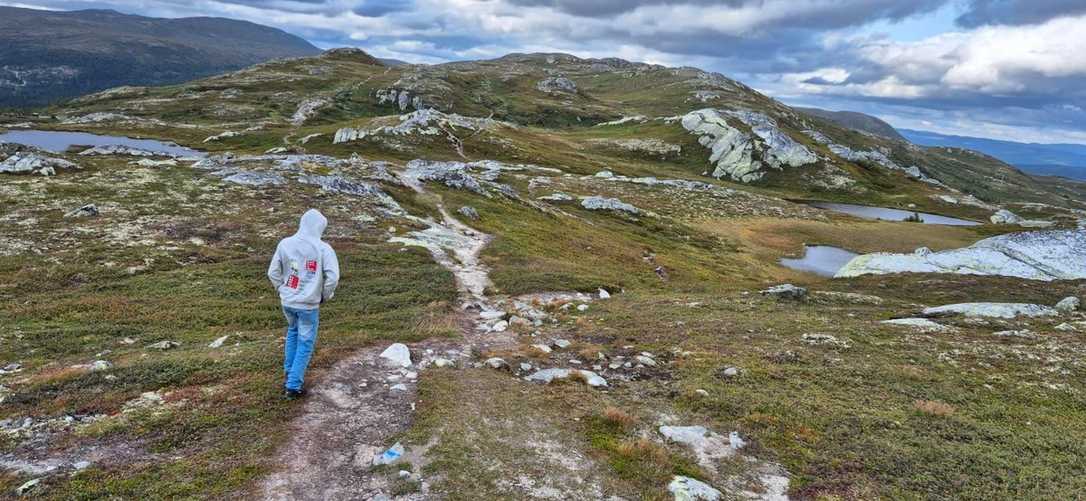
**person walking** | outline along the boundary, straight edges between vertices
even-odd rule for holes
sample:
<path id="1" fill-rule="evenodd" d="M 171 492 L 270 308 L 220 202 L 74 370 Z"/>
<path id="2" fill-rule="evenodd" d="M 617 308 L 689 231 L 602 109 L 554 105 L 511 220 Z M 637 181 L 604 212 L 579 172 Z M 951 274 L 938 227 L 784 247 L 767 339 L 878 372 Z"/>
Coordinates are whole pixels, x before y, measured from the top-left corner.
<path id="1" fill-rule="evenodd" d="M 332 247 L 320 239 L 327 225 L 327 219 L 316 209 L 308 209 L 301 218 L 297 233 L 280 241 L 268 269 L 267 276 L 279 293 L 287 325 L 284 354 L 285 398 L 296 399 L 304 394 L 304 378 L 317 338 L 320 305 L 333 297 L 340 278 L 338 258 Z"/>

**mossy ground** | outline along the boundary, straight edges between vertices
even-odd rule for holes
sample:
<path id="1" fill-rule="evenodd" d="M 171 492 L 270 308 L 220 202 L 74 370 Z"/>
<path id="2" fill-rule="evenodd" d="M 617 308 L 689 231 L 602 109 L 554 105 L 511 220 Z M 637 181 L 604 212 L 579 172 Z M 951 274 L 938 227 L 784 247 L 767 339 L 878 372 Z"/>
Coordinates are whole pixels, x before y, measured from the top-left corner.
<path id="1" fill-rule="evenodd" d="M 501 176 L 527 199 L 555 191 L 615 196 L 659 215 L 634 217 L 585 210 L 575 203 L 557 206 L 565 215 L 548 214 L 515 201 L 430 186 L 430 196 L 385 186 L 412 215 L 435 217 L 438 198 L 451 210 L 472 205 L 482 217 L 470 225 L 495 237 L 481 258 L 491 268 L 492 294 L 608 289 L 615 295 L 584 312 L 555 310 L 559 323 L 518 331 L 517 345 L 502 354 L 512 362 L 572 366 L 570 359 L 646 351 L 659 355 L 662 366 L 626 379 L 616 374 L 605 392 L 574 383 L 538 387 L 490 369 L 433 370 L 422 373 L 416 422 L 402 439 L 431 446 L 424 476 L 452 499 L 515 497 L 537 490 L 663 500 L 670 475 L 683 474 L 711 481 L 743 471 L 743 463 L 721 464 L 717 476 L 697 466 L 687 450 L 663 442 L 655 427 L 663 422 L 704 425 L 720 433 L 737 430 L 750 441 L 748 455 L 784 465 L 792 475 L 792 496 L 807 499 L 1075 499 L 1085 490 L 1084 334 L 1055 330 L 1056 319 L 952 323 L 955 332 L 925 334 L 879 324 L 881 320 L 915 314 L 921 304 L 1007 300 L 1051 304 L 1065 296 L 1086 293 L 1083 282 L 1037 283 L 1011 279 L 921 276 L 829 280 L 781 268 L 777 259 L 800 252 L 802 244 L 831 244 L 859 252 L 958 247 L 1007 230 L 995 227 L 957 228 L 865 221 L 820 213 L 780 200 L 813 198 L 905 207 L 982 220 L 988 211 L 935 201 L 932 187 L 883 170 L 843 164 L 864 192 L 828 192 L 797 181 L 808 169 L 775 173 L 753 187 L 705 178 L 707 151 L 677 126 L 656 122 L 596 128 L 594 123 L 636 113 L 662 117 L 706 106 L 774 107 L 768 98 L 739 89 L 709 103 L 690 101 L 690 76 L 659 68 L 640 79 L 621 73 L 573 75 L 583 92 L 575 96 L 550 96 L 533 90 L 541 71 L 502 80 L 507 63 L 494 62 L 423 80 L 448 86 L 451 111 L 514 120 L 522 126 L 463 138 L 467 159 L 496 159 L 562 168 L 550 187 L 532 190 L 526 177 Z M 7 178 L 0 188 L 0 299 L 0 365 L 18 361 L 25 369 L 1 381 L 12 390 L 0 411 L 0 419 L 95 414 L 108 417 L 55 438 L 46 453 L 112 446 L 125 455 L 72 476 L 50 476 L 38 492 L 53 499 L 251 497 L 255 480 L 265 474 L 299 407 L 279 400 L 281 314 L 264 274 L 267 255 L 305 207 L 319 207 L 332 221 L 329 239 L 340 253 L 345 278 L 337 298 L 325 307 L 312 380 L 358 347 L 459 335 L 453 278 L 425 253 L 385 243 L 391 225 L 401 232 L 418 224 L 375 215 L 373 204 L 308 186 L 241 188 L 189 168 L 139 169 L 118 158 L 78 159 L 87 168 L 49 179 Z M 324 134 L 303 147 L 310 152 L 402 162 L 416 158 L 460 160 L 444 136 L 332 145 L 334 130 L 399 113 L 393 106 L 376 104 L 372 92 L 395 84 L 404 71 L 351 62 L 316 59 L 275 63 L 238 74 L 55 108 L 58 114 L 116 111 L 170 124 L 81 126 L 77 129 L 163 138 L 217 152 L 259 153 L 314 133 Z M 1081 204 L 1080 184 L 1020 178 L 996 162 L 969 163 L 962 152 L 893 151 L 895 160 L 922 160 L 984 197 Z M 579 178 L 605 169 L 621 175 L 699 180 L 743 192 L 720 198 Z M 823 290 L 879 295 L 883 304 L 857 304 L 839 296 L 814 296 L 807 302 L 777 302 L 756 292 L 784 280 Z M 621 150 L 597 141 L 645 138 L 680 145 L 683 152 L 667 158 Z M 332 105 L 299 128 L 286 124 L 301 100 L 315 93 L 332 99 Z M 163 391 L 168 404 L 155 411 L 122 413 L 125 404 L 147 391 Z M 559 337 L 574 341 L 573 349 L 546 357 L 528 352 L 528 344 Z M 65 220 L 63 213 L 90 201 L 100 205 L 102 217 Z M 835 137 L 873 148 L 882 143 L 825 124 Z M 809 345 L 803 334 L 831 334 L 849 346 Z M 73 366 L 107 358 L 116 367 L 97 373 Z M 203 144 L 207 135 L 256 127 L 239 137 Z M 1029 217 L 1066 217 L 1066 211 L 1030 206 Z M 1032 329 L 1035 338 L 1002 338 L 995 330 Z M 0 492 L 9 493 L 27 477 L 0 476 Z M 622 426 L 604 417 L 615 408 L 634 418 Z M 978 183 L 995 171 L 1021 183 Z M 168 352 L 147 348 L 161 339 L 182 343 Z M 552 475 L 570 457 L 575 475 Z M 4 438 L 0 453 L 19 450 L 20 442 Z M 741 369 L 735 379 L 718 376 L 725 366 Z M 220 350 L 206 345 L 224 334 L 230 337 Z M 796 132 L 805 124 L 797 117 L 782 125 Z M 43 127 L 71 127 L 48 119 Z"/>

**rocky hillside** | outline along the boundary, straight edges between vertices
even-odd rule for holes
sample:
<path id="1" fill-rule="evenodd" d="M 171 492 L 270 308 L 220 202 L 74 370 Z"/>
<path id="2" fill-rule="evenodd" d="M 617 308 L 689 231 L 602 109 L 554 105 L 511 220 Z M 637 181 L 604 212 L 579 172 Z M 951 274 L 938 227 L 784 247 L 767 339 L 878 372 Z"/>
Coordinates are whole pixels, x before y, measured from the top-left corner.
<path id="1" fill-rule="evenodd" d="M 1073 499 L 1086 489 L 1080 458 L 1085 456 L 1086 333 L 1086 211 L 1082 185 L 1027 176 L 991 158 L 963 150 L 921 147 L 863 134 L 793 110 L 724 76 L 696 70 L 542 53 L 434 66 L 387 66 L 359 50 L 333 50 L 316 57 L 274 62 L 175 86 L 111 88 L 35 114 L 3 115 L 4 138 L 39 145 L 0 143 L 0 317 L 7 320 L 0 342 L 0 493 L 49 499 L 563 499 L 580 500 Z M 278 239 L 296 232 L 298 216 L 309 207 L 323 211 L 342 269 L 341 289 L 321 309 L 320 334 L 302 401 L 282 400 L 283 315 L 264 271 Z M 803 200 L 873 204 L 852 215 Z"/>
<path id="2" fill-rule="evenodd" d="M 317 55 L 321 51 L 302 39 L 279 30 L 251 23 L 219 18 L 160 19 L 123 14 L 109 10 L 47 11 L 0 6 L 0 43 L 4 48 L 0 53 L 0 107 L 32 107 L 121 85 L 157 85 L 177 83 L 241 68 L 276 58 Z"/>
<path id="3" fill-rule="evenodd" d="M 522 162 L 561 163 L 588 170 L 607 169 L 619 160 L 642 172 L 679 169 L 687 176 L 705 176 L 793 197 L 863 200 L 876 205 L 912 203 L 936 211 L 955 210 L 946 198 L 1051 202 L 1050 188 L 993 159 L 985 158 L 964 168 L 949 154 L 863 133 L 796 111 L 722 75 L 691 68 L 669 68 L 614 59 L 586 60 L 560 54 L 516 54 L 493 60 L 426 66 L 385 66 L 359 50 L 341 50 L 316 58 L 271 63 L 185 85 L 161 88 L 123 88 L 85 97 L 56 110 L 62 126 L 102 130 L 137 127 L 142 133 L 189 141 L 213 149 L 283 150 L 341 154 L 362 149 L 379 151 L 384 157 L 406 159 L 423 154 L 449 159 L 497 159 Z M 727 110 L 725 114 L 694 116 L 702 110 Z"/>

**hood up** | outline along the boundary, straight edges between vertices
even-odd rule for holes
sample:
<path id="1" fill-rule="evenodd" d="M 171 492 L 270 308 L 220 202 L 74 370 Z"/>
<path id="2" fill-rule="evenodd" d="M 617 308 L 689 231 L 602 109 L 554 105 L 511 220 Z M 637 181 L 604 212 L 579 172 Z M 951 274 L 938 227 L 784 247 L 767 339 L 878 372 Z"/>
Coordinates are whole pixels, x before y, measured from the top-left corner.
<path id="1" fill-rule="evenodd" d="M 327 224 L 327 220 L 320 212 L 315 209 L 310 209 L 305 212 L 300 221 L 299 228 L 297 235 L 303 239 L 315 241 L 320 241 Z"/>

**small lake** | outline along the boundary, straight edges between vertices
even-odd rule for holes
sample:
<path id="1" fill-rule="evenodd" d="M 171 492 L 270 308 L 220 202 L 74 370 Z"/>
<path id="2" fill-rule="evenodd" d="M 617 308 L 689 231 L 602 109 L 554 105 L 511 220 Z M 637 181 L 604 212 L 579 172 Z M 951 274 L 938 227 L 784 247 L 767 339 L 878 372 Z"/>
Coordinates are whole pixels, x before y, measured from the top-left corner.
<path id="1" fill-rule="evenodd" d="M 813 207 L 844 213 L 866 219 L 892 221 L 903 221 L 914 214 L 919 214 L 924 224 L 959 226 L 976 226 L 982 224 L 974 221 L 927 213 L 905 210 L 827 202 L 807 202 L 806 204 Z"/>
<path id="2" fill-rule="evenodd" d="M 181 146 L 174 143 L 148 139 L 137 139 L 121 136 L 100 135 L 82 132 L 31 130 L 13 130 L 5 133 L 0 133 L 0 142 L 8 142 L 32 146 L 52 152 L 61 153 L 65 152 L 74 145 L 87 146 L 97 146 L 120 145 L 141 149 L 170 156 L 193 157 L 204 157 L 206 153 Z"/>
<path id="3" fill-rule="evenodd" d="M 830 246 L 819 246 L 805 246 L 805 253 L 803 257 L 798 259 L 785 258 L 780 260 L 780 264 L 790 269 L 814 273 L 821 276 L 832 277 L 846 264 L 858 255 L 858 254 L 839 248 Z"/>

